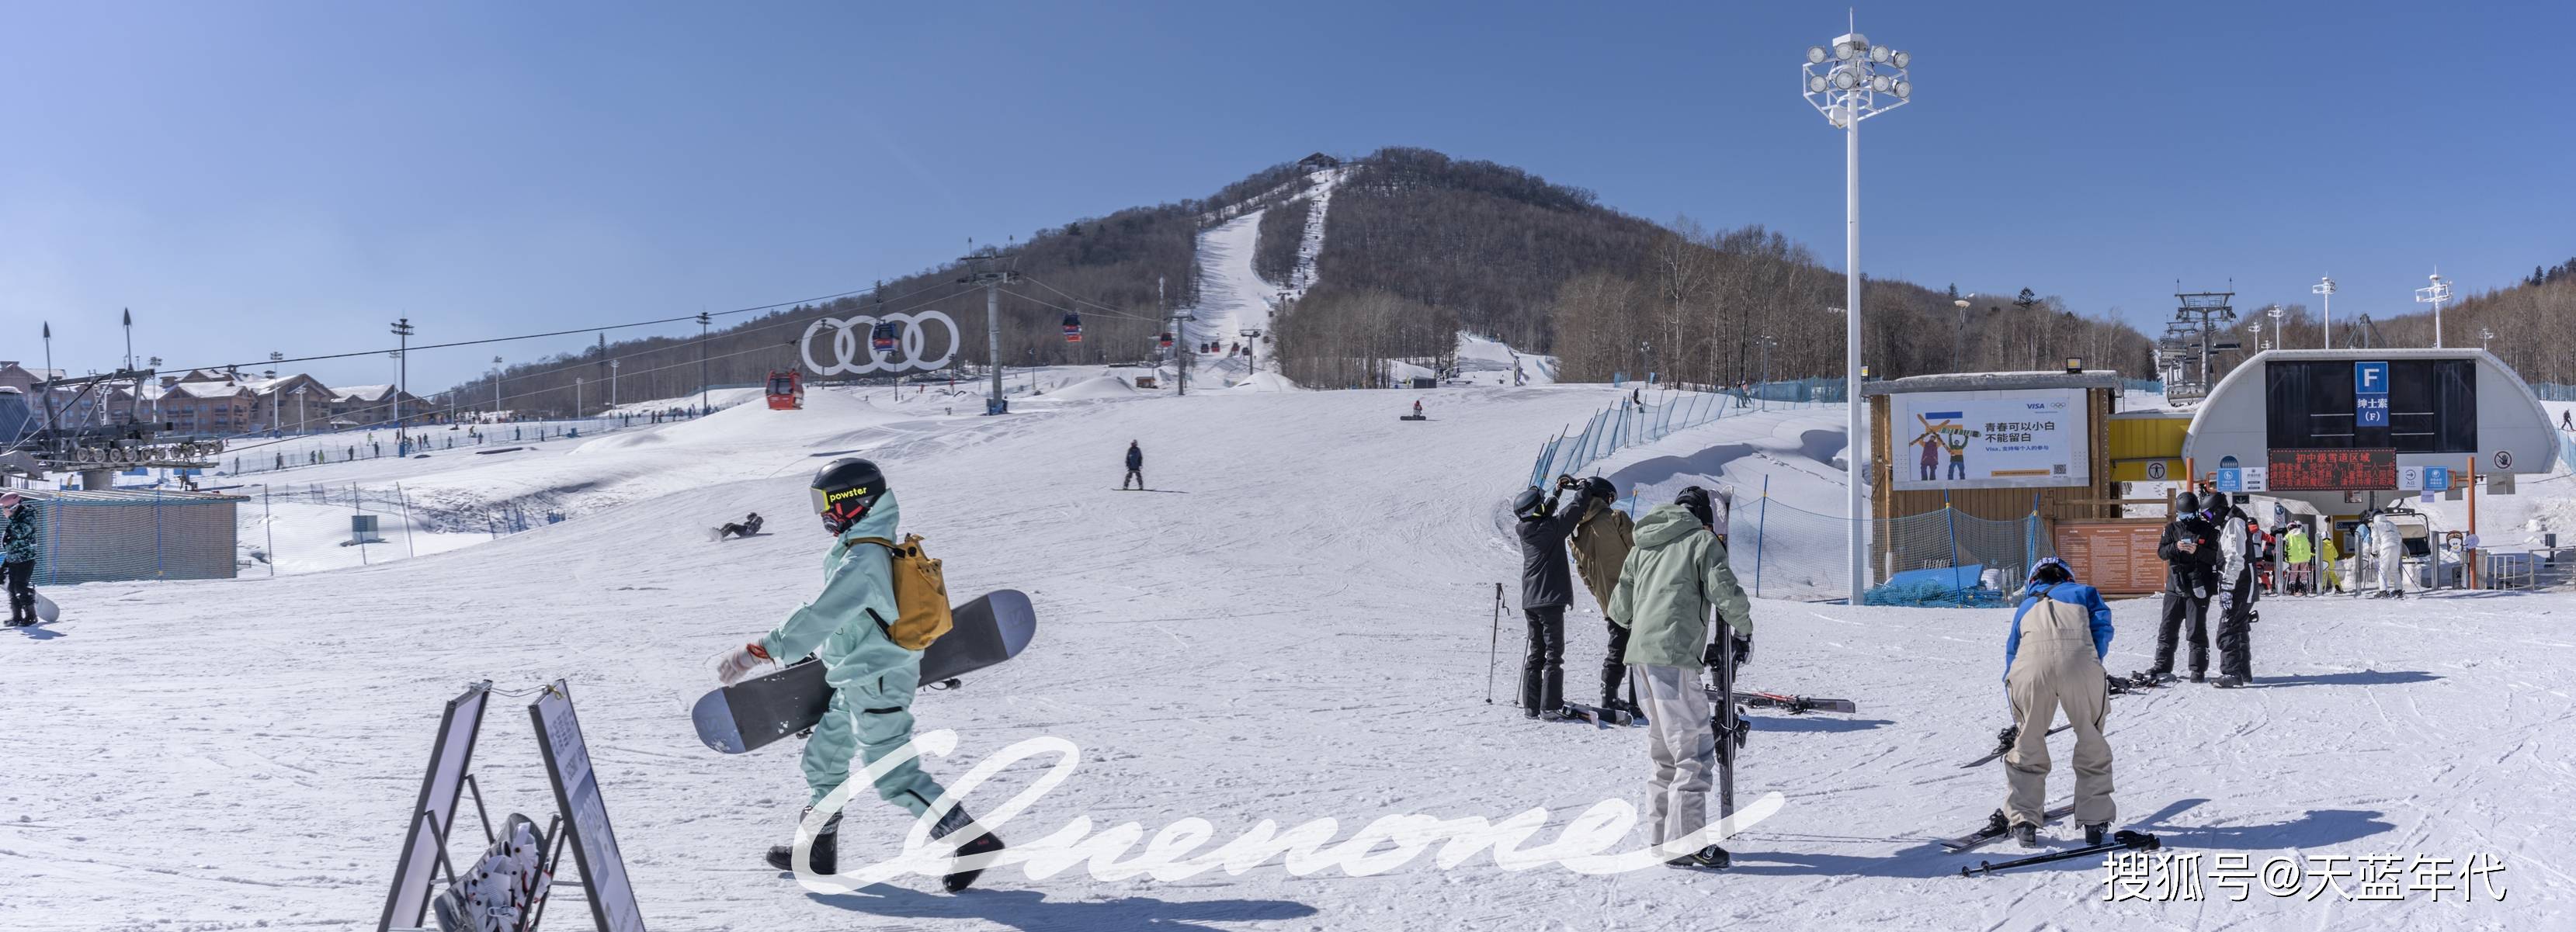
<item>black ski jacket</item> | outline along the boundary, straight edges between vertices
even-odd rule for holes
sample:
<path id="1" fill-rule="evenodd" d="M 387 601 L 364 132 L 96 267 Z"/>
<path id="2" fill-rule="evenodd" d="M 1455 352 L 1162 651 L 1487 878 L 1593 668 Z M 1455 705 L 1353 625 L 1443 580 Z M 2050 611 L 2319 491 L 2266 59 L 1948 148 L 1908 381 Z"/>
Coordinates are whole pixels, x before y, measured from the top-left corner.
<path id="1" fill-rule="evenodd" d="M 1125 460 L 1126 468 L 1130 470 L 1140 470 L 1143 459 L 1140 448 L 1131 445 L 1130 449 L 1126 452 Z"/>
<path id="2" fill-rule="evenodd" d="M 2217 541 L 2218 531 L 2197 514 L 2184 516 L 2168 523 L 2161 536 L 2157 555 L 2169 564 L 2167 592 L 2188 595 L 2196 589 L 2203 593 L 2214 593 L 2217 588 L 2217 573 L 2220 557 Z M 2196 552 L 2185 553 L 2176 546 L 2182 540 L 2197 540 Z"/>
<path id="3" fill-rule="evenodd" d="M 1519 521 L 1516 526 L 1524 562 L 1522 573 L 1522 609 L 1569 606 L 1572 601 L 1572 583 L 1568 563 L 1567 540 L 1581 519 L 1584 509 L 1583 495 L 1578 494 L 1576 502 L 1554 509 L 1563 494 L 1562 489 L 1550 498 L 1551 510 L 1547 516 Z"/>

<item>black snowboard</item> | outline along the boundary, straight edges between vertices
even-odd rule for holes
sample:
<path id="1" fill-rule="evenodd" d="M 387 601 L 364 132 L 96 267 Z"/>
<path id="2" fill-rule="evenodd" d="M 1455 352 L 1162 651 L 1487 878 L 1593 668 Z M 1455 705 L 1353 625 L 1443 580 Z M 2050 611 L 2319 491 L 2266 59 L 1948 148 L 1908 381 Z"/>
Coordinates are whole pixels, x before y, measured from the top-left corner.
<path id="1" fill-rule="evenodd" d="M 709 748 L 726 753 L 744 753 L 811 727 L 822 719 L 831 695 L 823 664 L 810 656 L 773 673 L 708 692 L 691 710 L 698 736 Z M 1005 588 L 952 608 L 953 628 L 923 652 L 920 683 L 929 687 L 1004 662 L 1023 650 L 1033 637 L 1036 621 L 1031 604 L 1023 593 Z"/>

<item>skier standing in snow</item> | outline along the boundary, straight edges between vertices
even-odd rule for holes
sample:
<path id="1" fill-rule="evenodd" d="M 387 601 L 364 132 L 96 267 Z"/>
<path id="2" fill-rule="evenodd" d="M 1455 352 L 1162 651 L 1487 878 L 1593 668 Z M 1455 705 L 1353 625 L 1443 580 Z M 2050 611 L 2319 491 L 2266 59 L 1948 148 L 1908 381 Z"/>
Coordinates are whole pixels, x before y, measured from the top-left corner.
<path id="1" fill-rule="evenodd" d="M 2389 512 L 2380 511 L 2369 525 L 2381 592 L 2373 597 L 2402 599 L 2404 595 L 2404 549 L 2403 534 L 2396 526 Z"/>
<path id="2" fill-rule="evenodd" d="M 10 611 L 9 627 L 35 624 L 39 620 L 31 582 L 39 547 L 34 507 L 16 492 L 0 493 L 0 540 L 0 579 L 4 579 Z"/>
<path id="3" fill-rule="evenodd" d="M 2045 820 L 2045 780 L 2051 768 L 2045 737 L 2062 707 L 2076 736 L 2072 762 L 2076 775 L 2074 819 L 2084 827 L 2088 845 L 2101 843 L 2117 810 L 2113 801 L 2112 752 L 2102 732 L 2107 705 L 2107 678 L 2101 663 L 2113 635 L 2111 610 L 2093 587 L 2074 582 L 2067 563 L 2050 556 L 2034 566 L 2007 638 L 2005 682 L 2015 720 L 2016 738 L 2004 758 L 2009 789 L 2005 808 L 2012 836 L 2024 847 L 2037 847 L 2037 829 Z"/>
<path id="4" fill-rule="evenodd" d="M 2282 551 L 2285 562 L 2283 573 L 2285 581 L 2282 588 L 2286 593 L 2294 595 L 2313 594 L 2311 582 L 2313 560 L 2315 552 L 2304 524 L 2292 524 L 2282 538 Z"/>
<path id="5" fill-rule="evenodd" d="M 1122 482 L 1121 490 L 1127 489 L 1130 482 L 1134 483 L 1134 487 L 1140 490 L 1145 488 L 1141 475 L 1143 456 L 1137 441 L 1132 440 L 1125 456 L 1126 475 Z"/>
<path id="6" fill-rule="evenodd" d="M 854 752 L 867 766 L 910 745 L 914 722 L 910 709 L 918 686 L 921 652 L 896 643 L 893 626 L 905 617 L 896 600 L 891 553 L 899 521 L 898 505 L 879 467 L 867 460 L 847 457 L 817 472 L 810 493 L 824 529 L 837 540 L 827 555 L 824 590 L 759 640 L 733 649 L 718 660 L 718 679 L 730 687 L 773 660 L 792 660 L 812 651 L 827 667 L 826 679 L 834 690 L 823 718 L 814 726 L 801 761 L 809 789 L 808 813 L 849 778 Z M 913 759 L 907 759 L 875 776 L 874 785 L 880 797 L 921 818 L 944 790 Z M 1003 842 L 976 824 L 961 804 L 939 814 L 931 835 L 938 840 L 963 832 L 959 858 L 999 851 Z M 817 874 L 837 874 L 837 835 L 842 813 L 834 812 L 811 842 L 810 863 Z M 794 845 L 771 847 L 765 860 L 779 870 L 792 870 Z M 962 891 L 981 870 L 977 869 L 952 872 L 944 882 L 950 892 Z"/>
<path id="7" fill-rule="evenodd" d="M 1719 845 L 1683 847 L 1708 824 L 1708 799 L 1717 752 L 1710 699 L 1697 671 L 1717 665 L 1726 645 L 1711 642 L 1709 625 L 1712 609 L 1729 627 L 1717 636 L 1733 638 L 1732 651 L 1738 665 L 1750 657 L 1752 628 L 1749 601 L 1728 565 L 1726 550 L 1708 529 L 1713 517 L 1704 491 L 1692 502 L 1655 507 L 1636 523 L 1635 544 L 1622 566 L 1607 611 L 1613 623 L 1631 630 L 1625 656 L 1644 708 L 1654 772 L 1649 784 L 1648 840 L 1671 865 L 1720 869 L 1729 865 L 1731 856 Z M 1720 671 L 1722 686 L 1731 671 Z"/>
<path id="8" fill-rule="evenodd" d="M 1557 503 L 1566 490 L 1581 487 L 1571 476 L 1559 476 L 1554 493 L 1543 496 L 1535 486 L 1518 493 L 1512 505 L 1522 552 L 1522 605 L 1529 632 L 1520 694 L 1525 716 L 1558 720 L 1564 718 L 1562 689 L 1563 615 L 1571 600 L 1571 581 L 1567 565 L 1567 541 L 1585 509 L 1580 501 L 1572 508 L 1560 509 Z"/>
<path id="9" fill-rule="evenodd" d="M 2221 688 L 2236 688 L 2250 683 L 2250 622 L 2259 588 L 2255 581 L 2253 530 L 2241 506 L 2242 495 L 2232 502 L 2226 492 L 2213 492 L 2215 521 L 2223 522 L 2219 534 L 2221 565 L 2219 570 L 2221 618 L 2216 635 L 2221 675 L 2215 685 Z"/>
<path id="10" fill-rule="evenodd" d="M 2168 679 L 2173 674 L 2178 637 L 2189 636 L 2191 680 L 2204 682 L 2208 659 L 2207 610 L 2216 585 L 2216 566 L 2219 556 L 2215 532 L 2199 512 L 2199 496 L 2186 490 L 2175 498 L 2174 517 L 2163 529 L 2157 554 L 2168 563 L 2168 579 L 2163 598 L 2163 610 L 2154 664 L 2145 674 L 2148 679 Z"/>
<path id="11" fill-rule="evenodd" d="M 1615 507 L 1616 490 L 1608 480 L 1595 476 L 1585 481 L 1585 498 L 1571 540 L 1576 569 L 1604 611 L 1609 643 L 1601 673 L 1602 686 L 1600 708 L 1624 710 L 1636 715 L 1640 710 L 1635 703 L 1620 696 L 1627 669 L 1625 657 L 1629 629 L 1607 621 L 1608 605 L 1626 557 L 1633 546 L 1634 530 L 1631 519 Z"/>

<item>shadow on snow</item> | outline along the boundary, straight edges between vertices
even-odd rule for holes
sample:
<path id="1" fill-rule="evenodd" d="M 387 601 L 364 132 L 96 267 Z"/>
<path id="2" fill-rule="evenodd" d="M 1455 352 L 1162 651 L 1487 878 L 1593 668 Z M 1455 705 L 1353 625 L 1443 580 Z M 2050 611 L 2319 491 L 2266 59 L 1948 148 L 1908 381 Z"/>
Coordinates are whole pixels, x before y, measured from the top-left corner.
<path id="1" fill-rule="evenodd" d="M 905 919 L 974 918 L 1025 932 L 1120 932 L 1147 928 L 1199 932 L 1221 932 L 1220 927 L 1208 924 L 1283 920 L 1314 916 L 1316 908 L 1295 901 L 1234 899 L 1195 901 L 1173 901 L 1133 896 L 1093 901 L 1070 900 L 1050 901 L 1044 893 L 1027 890 L 972 890 L 956 895 L 936 895 L 885 884 L 875 884 L 851 894 L 808 894 L 813 901 L 859 913 Z"/>

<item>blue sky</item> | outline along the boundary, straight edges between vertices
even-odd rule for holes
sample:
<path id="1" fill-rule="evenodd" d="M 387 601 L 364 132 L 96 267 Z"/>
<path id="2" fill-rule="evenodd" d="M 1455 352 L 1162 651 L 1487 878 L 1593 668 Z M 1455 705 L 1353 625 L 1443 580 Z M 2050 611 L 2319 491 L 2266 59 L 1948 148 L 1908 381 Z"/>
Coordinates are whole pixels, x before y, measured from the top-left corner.
<path id="1" fill-rule="evenodd" d="M 1774 226 L 1842 265 L 1842 140 L 1795 93 L 1801 51 L 1842 32 L 1846 6 L 1802 3 L 1546 4 L 357 4 L 30 4 L 0 3 L 0 358 L 36 359 L 38 320 L 53 322 L 58 365 L 109 369 L 121 353 L 118 308 L 138 315 L 138 351 L 174 366 L 388 346 L 387 321 L 409 315 L 425 340 L 462 339 L 752 305 L 848 290 L 957 255 L 967 245 L 1135 205 L 1202 196 L 1259 168 L 1318 150 L 1348 155 L 1405 144 L 1521 166 L 1649 219 Z M 2019 3 L 1861 8 L 1861 31 L 1914 53 L 1915 103 L 1863 125 L 1863 270 L 1966 290 L 2055 292 L 2086 313 L 2118 308 L 2152 332 L 2174 288 L 2237 287 L 2241 306 L 2303 300 L 2319 274 L 2338 278 L 2337 316 L 2412 312 L 2411 292 L 2434 266 L 2474 291 L 2576 255 L 2569 167 L 2576 142 L 2553 49 L 2576 38 L 2575 4 Z M 413 386 L 425 392 L 484 369 L 490 349 L 414 354 Z M 391 381 L 392 363 L 379 357 L 299 366 L 338 384 Z M 569 338 L 500 348 L 521 360 L 588 342 Z"/>

